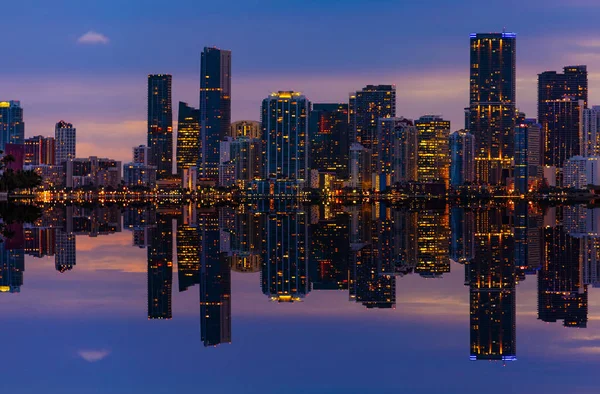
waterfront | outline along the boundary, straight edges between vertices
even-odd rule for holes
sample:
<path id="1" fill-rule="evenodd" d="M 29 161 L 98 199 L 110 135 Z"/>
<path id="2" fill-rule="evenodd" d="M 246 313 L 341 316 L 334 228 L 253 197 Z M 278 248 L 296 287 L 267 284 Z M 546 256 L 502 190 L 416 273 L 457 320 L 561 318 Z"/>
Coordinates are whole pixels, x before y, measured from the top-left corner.
<path id="1" fill-rule="evenodd" d="M 296 207 L 272 203 L 264 206 L 207 208 L 186 206 L 166 206 L 141 208 L 49 206 L 33 224 L 8 224 L 8 238 L 2 245 L 2 290 L 0 307 L 4 314 L 5 354 L 0 366 L 12 378 L 1 381 L 0 389 L 7 392 L 110 393 L 165 393 L 201 389 L 217 392 L 480 392 L 483 386 L 486 392 L 596 392 L 596 383 L 590 370 L 596 361 L 600 294 L 594 286 L 598 281 L 598 210 L 583 206 L 541 207 L 528 203 L 491 204 L 473 208 L 421 203 L 395 209 L 381 204 L 358 206 Z"/>

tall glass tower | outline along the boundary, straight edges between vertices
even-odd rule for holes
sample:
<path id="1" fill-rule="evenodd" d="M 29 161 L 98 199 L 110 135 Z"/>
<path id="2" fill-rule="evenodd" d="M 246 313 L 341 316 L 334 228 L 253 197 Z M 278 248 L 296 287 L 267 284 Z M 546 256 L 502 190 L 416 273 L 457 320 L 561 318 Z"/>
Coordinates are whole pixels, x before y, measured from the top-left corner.
<path id="1" fill-rule="evenodd" d="M 470 35 L 470 87 L 469 132 L 474 135 L 476 143 L 476 173 L 478 182 L 489 184 L 501 184 L 503 179 L 502 170 L 510 167 L 513 154 L 513 134 L 515 122 L 516 78 L 515 64 L 516 60 L 516 34 L 504 32 L 502 33 L 479 33 Z"/>
<path id="2" fill-rule="evenodd" d="M 151 153 L 151 157 L 150 164 L 157 166 L 157 179 L 166 177 L 172 174 L 173 139 L 172 116 L 172 97 L 171 92 L 172 76 L 167 74 L 157 74 L 155 75 L 148 75 L 148 124 L 147 145 L 150 149 Z"/>
<path id="3" fill-rule="evenodd" d="M 20 101 L 2 101 L 0 104 L 0 150 L 4 151 L 6 143 L 20 144 L 24 144 L 24 131 L 23 110 L 20 104 Z"/>
<path id="4" fill-rule="evenodd" d="M 303 184 L 308 178 L 308 116 L 310 108 L 310 103 L 307 98 L 298 92 L 288 91 L 279 91 L 263 100 L 262 107 L 263 147 L 266 152 L 266 179 L 273 180 L 290 181 Z"/>
<path id="5" fill-rule="evenodd" d="M 217 180 L 219 175 L 220 153 L 220 141 L 230 134 L 231 112 L 231 51 L 205 47 L 201 55 L 200 96 L 200 154 L 198 162 L 199 173 L 202 178 Z"/>
<path id="6" fill-rule="evenodd" d="M 199 110 L 189 106 L 187 103 L 179 102 L 178 121 L 177 144 L 177 172 L 181 175 L 184 169 L 196 166 L 199 155 L 200 127 L 199 126 Z"/>

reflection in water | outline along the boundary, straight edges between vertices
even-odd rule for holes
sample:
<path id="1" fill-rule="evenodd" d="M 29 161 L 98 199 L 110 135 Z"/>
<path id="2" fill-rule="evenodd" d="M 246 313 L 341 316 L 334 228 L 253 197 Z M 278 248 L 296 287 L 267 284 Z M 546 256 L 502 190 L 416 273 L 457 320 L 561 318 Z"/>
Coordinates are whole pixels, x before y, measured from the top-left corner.
<path id="1" fill-rule="evenodd" d="M 176 262 L 178 291 L 183 293 L 198 285 L 201 340 L 206 347 L 232 342 L 231 271 L 261 275 L 257 281 L 267 299 L 281 303 L 308 300 L 312 290 L 347 292 L 350 301 L 368 308 L 392 309 L 396 307 L 396 286 L 403 276 L 414 274 L 438 284 L 450 270 L 452 261 L 464 265 L 465 285 L 469 287 L 470 323 L 470 356 L 472 360 L 492 360 L 511 361 L 516 359 L 516 294 L 518 283 L 537 275 L 538 297 L 538 319 L 545 322 L 560 322 L 567 327 L 586 327 L 588 319 L 588 286 L 597 287 L 600 283 L 600 209 L 583 206 L 541 207 L 529 202 L 518 202 L 501 205 L 466 207 L 424 203 L 401 207 L 380 205 L 287 207 L 284 203 L 268 203 L 263 206 L 204 208 L 189 206 L 128 207 L 106 206 L 89 208 L 69 206 L 48 207 L 33 223 L 4 222 L 5 241 L 0 244 L 0 291 L 16 293 L 24 289 L 25 253 L 35 257 L 54 256 L 56 269 L 66 275 L 76 268 L 76 240 L 78 236 L 94 237 L 121 231 L 121 224 L 133 234 L 133 246 L 147 249 L 148 319 L 172 319 L 173 266 Z"/>

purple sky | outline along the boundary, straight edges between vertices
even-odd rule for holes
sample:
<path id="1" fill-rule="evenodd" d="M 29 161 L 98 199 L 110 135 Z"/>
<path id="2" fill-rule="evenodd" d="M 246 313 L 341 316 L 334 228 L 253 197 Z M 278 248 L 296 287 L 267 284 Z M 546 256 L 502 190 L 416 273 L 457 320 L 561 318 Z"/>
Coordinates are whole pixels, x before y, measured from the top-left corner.
<path id="1" fill-rule="evenodd" d="M 507 1 L 495 3 L 467 0 L 386 1 L 382 0 L 309 0 L 297 3 L 252 0 L 208 3 L 188 0 L 166 3 L 152 0 L 134 1 L 24 0 L 3 5 L 4 18 L 0 30 L 3 34 L 3 55 L 0 64 L 0 100 L 20 99 L 25 109 L 26 135 L 52 135 L 54 123 L 61 119 L 74 123 L 78 130 L 78 156 L 97 155 L 130 161 L 132 147 L 146 142 L 146 74 L 151 73 L 172 73 L 174 108 L 179 100 L 198 106 L 199 60 L 202 47 L 215 45 L 233 51 L 233 119 L 258 119 L 260 102 L 272 91 L 291 89 L 302 91 L 314 102 L 346 101 L 349 92 L 368 84 L 397 84 L 398 115 L 414 118 L 427 113 L 438 113 L 451 120 L 453 129 L 462 128 L 463 109 L 468 103 L 468 37 L 470 32 L 509 30 L 517 33 L 517 101 L 519 108 L 532 117 L 536 111 L 536 74 L 546 70 L 558 70 L 568 64 L 588 64 L 591 104 L 600 104 L 600 30 L 597 21 L 600 3 L 589 0 L 571 0 L 568 7 L 560 0 Z"/>

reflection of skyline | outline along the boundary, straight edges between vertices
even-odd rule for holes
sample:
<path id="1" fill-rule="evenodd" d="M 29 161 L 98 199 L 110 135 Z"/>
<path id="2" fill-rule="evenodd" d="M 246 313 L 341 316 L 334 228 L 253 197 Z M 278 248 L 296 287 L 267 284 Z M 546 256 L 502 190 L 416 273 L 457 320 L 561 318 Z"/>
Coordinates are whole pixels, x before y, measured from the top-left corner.
<path id="1" fill-rule="evenodd" d="M 408 275 L 443 280 L 442 273 L 449 272 L 451 259 L 465 266 L 465 284 L 469 286 L 471 359 L 511 360 L 516 358 L 516 287 L 529 276 L 535 275 L 538 288 L 538 318 L 545 322 L 560 322 L 567 327 L 586 327 L 588 320 L 588 286 L 599 284 L 600 258 L 598 222 L 600 210 L 579 206 L 541 208 L 525 201 L 496 206 L 464 207 L 419 203 L 397 208 L 384 205 L 291 207 L 265 204 L 261 209 L 238 207 L 203 208 L 191 206 L 122 209 L 115 206 L 89 208 L 56 206 L 46 210 L 35 223 L 9 225 L 12 235 L 0 247 L 0 290 L 15 293 L 25 290 L 25 254 L 35 257 L 54 256 L 56 270 L 77 272 L 77 237 L 119 233 L 123 227 L 132 231 L 134 240 L 141 239 L 135 234 L 146 233 L 143 244 L 134 241 L 133 246 L 145 247 L 148 259 L 148 315 L 150 319 L 173 319 L 173 285 L 181 292 L 198 285 L 201 340 L 206 347 L 232 342 L 231 270 L 254 276 L 268 299 L 280 301 L 305 301 L 310 304 L 312 291 L 346 291 L 350 300 L 368 308 L 392 309 L 397 307 L 396 290 L 402 288 L 402 278 Z"/>

